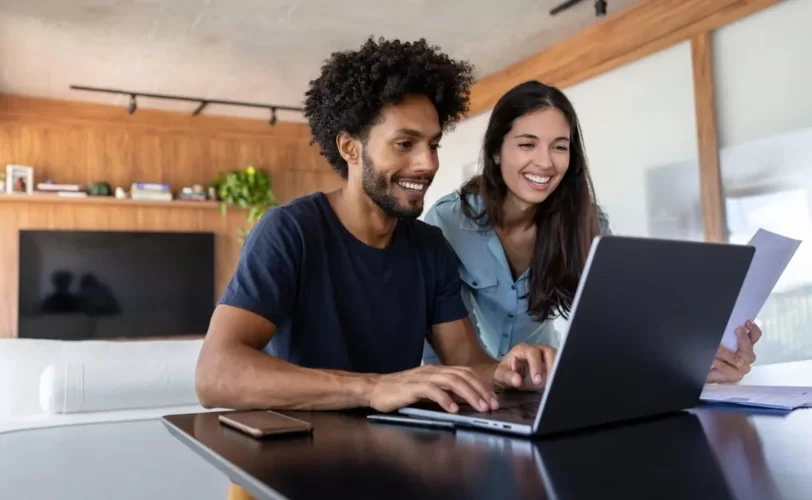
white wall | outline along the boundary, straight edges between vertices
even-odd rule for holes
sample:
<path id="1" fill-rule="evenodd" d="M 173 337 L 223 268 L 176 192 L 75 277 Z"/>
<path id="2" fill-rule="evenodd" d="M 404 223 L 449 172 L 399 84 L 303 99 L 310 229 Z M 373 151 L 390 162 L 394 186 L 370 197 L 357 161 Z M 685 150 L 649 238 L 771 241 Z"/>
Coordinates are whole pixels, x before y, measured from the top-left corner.
<path id="1" fill-rule="evenodd" d="M 662 184 L 672 182 L 682 187 L 686 193 L 676 205 L 668 207 L 666 216 L 676 219 L 692 213 L 699 202 L 699 187 L 696 172 L 697 145 L 690 44 L 685 42 L 563 90 L 571 100 L 580 118 L 589 163 L 599 204 L 607 211 L 614 233 L 650 237 L 654 231 L 651 216 L 660 212 L 654 209 L 649 177 L 653 169 L 661 167 L 665 173 Z M 687 228 L 670 232 L 686 237 L 692 236 Z"/>
<path id="2" fill-rule="evenodd" d="M 724 148 L 812 126 L 812 28 L 812 0 L 785 0 L 780 3 L 716 30 L 713 34 L 713 57 L 720 146 Z"/>
<path id="3" fill-rule="evenodd" d="M 481 147 L 491 110 L 489 110 L 459 123 L 452 131 L 446 133 L 442 139 L 439 151 L 439 169 L 432 184 L 427 191 L 424 203 L 424 215 L 438 199 L 447 194 L 459 189 L 462 184 L 473 172 L 465 168 L 475 165 L 478 172 Z"/>

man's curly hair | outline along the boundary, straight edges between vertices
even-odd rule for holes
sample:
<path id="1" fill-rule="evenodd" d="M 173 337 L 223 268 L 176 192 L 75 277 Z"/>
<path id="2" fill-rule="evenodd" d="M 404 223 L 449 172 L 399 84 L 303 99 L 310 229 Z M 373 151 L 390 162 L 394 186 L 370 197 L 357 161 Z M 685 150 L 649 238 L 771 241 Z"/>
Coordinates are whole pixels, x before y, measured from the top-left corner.
<path id="1" fill-rule="evenodd" d="M 338 150 L 335 137 L 342 131 L 365 140 L 370 129 L 375 123 L 383 106 L 400 103 L 409 94 L 424 94 L 431 100 L 437 111 L 441 127 L 445 129 L 460 120 L 468 110 L 470 88 L 474 81 L 472 66 L 467 62 L 453 60 L 436 46 L 430 46 L 424 38 L 414 42 L 388 41 L 381 38 L 376 41 L 371 36 L 358 50 L 334 52 L 321 68 L 321 76 L 310 82 L 305 101 L 305 114 L 313 135 L 312 143 L 318 143 L 322 155 L 343 178 L 347 178 L 348 167 Z"/>

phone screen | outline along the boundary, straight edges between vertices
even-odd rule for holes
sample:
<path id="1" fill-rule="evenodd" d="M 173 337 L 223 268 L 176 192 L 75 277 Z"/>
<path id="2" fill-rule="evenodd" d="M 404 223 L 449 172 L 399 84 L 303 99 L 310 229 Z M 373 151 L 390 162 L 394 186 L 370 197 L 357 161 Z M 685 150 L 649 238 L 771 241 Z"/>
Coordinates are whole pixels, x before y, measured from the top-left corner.
<path id="1" fill-rule="evenodd" d="M 306 422 L 271 411 L 260 410 L 258 411 L 237 412 L 219 415 L 219 419 L 221 423 L 256 437 L 286 434 L 311 433 L 312 425 Z"/>

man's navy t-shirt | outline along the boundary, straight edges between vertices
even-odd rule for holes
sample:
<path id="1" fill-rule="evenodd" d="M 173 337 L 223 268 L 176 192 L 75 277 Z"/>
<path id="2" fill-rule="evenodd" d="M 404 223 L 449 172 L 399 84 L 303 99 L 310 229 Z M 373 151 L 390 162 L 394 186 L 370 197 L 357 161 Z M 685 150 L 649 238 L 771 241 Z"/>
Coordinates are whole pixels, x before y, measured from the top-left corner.
<path id="1" fill-rule="evenodd" d="M 390 373 L 420 366 L 426 332 L 431 326 L 465 317 L 467 312 L 461 299 L 456 257 L 438 228 L 416 220 L 399 219 L 389 246 L 383 250 L 368 246 L 353 236 L 341 223 L 324 194 L 320 192 L 299 198 L 267 212 L 251 231 L 244 245 L 237 269 L 219 302 L 251 311 L 270 320 L 278 329 L 264 351 L 300 366 L 368 373 Z"/>

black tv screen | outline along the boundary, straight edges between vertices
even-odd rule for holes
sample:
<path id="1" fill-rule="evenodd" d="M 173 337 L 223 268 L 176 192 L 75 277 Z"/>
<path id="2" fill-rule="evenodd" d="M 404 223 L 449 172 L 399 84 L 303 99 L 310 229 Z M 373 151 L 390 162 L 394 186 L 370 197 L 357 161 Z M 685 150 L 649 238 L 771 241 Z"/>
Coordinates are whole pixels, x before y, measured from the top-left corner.
<path id="1" fill-rule="evenodd" d="M 184 336 L 205 334 L 215 303 L 215 254 L 213 233 L 36 230 L 21 230 L 19 238 L 19 281 L 18 336 L 24 338 L 75 340 Z"/>

